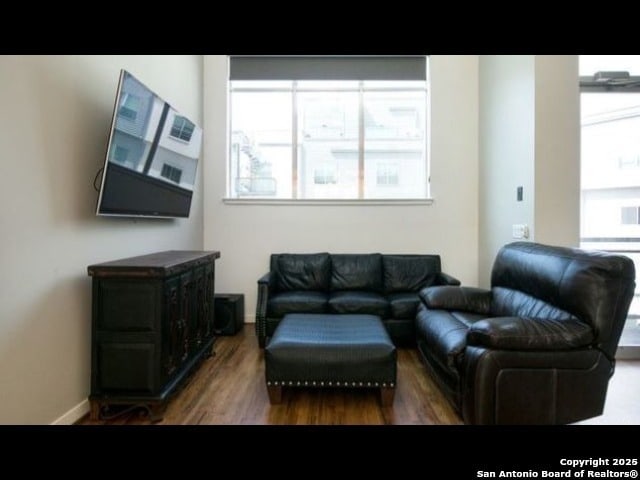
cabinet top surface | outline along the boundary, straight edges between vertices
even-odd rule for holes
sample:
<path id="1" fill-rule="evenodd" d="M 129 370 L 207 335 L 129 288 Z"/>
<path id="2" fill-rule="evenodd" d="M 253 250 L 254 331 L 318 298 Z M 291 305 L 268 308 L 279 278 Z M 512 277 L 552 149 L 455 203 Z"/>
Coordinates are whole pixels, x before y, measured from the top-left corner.
<path id="1" fill-rule="evenodd" d="M 196 261 L 209 261 L 214 260 L 220 257 L 220 252 L 216 251 L 193 251 L 171 250 L 141 256 L 131 257 L 103 263 L 91 265 L 88 268 L 89 275 L 95 275 L 103 272 L 134 271 L 138 270 L 148 272 L 154 271 L 167 273 L 169 271 L 184 264 Z"/>

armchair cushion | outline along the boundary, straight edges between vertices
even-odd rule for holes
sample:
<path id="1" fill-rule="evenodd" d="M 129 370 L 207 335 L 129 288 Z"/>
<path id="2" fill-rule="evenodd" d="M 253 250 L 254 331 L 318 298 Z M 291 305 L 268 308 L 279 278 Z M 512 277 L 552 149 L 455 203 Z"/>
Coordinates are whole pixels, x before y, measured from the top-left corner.
<path id="1" fill-rule="evenodd" d="M 422 288 L 432 285 L 437 284 L 441 267 L 440 262 L 440 257 L 435 255 L 384 255 L 382 259 L 384 291 L 386 294 L 390 294 L 400 292 L 419 292 Z"/>
<path id="2" fill-rule="evenodd" d="M 591 325 L 597 334 L 594 346 L 603 350 L 610 358 L 614 358 L 622 327 L 633 293 L 635 282 L 635 272 L 634 263 L 626 256 L 602 252 L 589 252 L 561 247 L 554 247 L 528 242 L 517 242 L 507 246 L 501 250 L 494 263 L 491 280 L 492 288 L 503 287 L 521 292 L 535 298 L 543 300 Z M 522 316 L 526 315 L 512 313 L 508 315 Z"/>
<path id="3" fill-rule="evenodd" d="M 491 307 L 492 295 L 490 291 L 478 288 L 468 287 L 444 286 L 436 286 L 434 287 L 428 287 L 420 291 L 420 297 L 428 308 L 432 309 L 453 310 L 485 315 L 489 315 Z"/>
<path id="4" fill-rule="evenodd" d="M 330 285 L 332 291 L 344 291 L 355 290 L 375 292 L 382 292 L 382 254 L 335 254 L 330 256 L 332 265 Z"/>
<path id="5" fill-rule="evenodd" d="M 537 298 L 523 292 L 503 287 L 493 287 L 492 292 L 491 317 L 520 317 L 540 319 L 564 320 L 577 319 L 574 315 L 551 304 L 543 299 Z"/>
<path id="6" fill-rule="evenodd" d="M 283 254 L 279 255 L 277 260 L 278 282 L 278 289 L 281 291 L 327 291 L 329 286 L 329 281 L 331 273 L 331 260 L 328 253 L 320 253 L 318 254 Z"/>
<path id="7" fill-rule="evenodd" d="M 589 346 L 594 338 L 594 332 L 589 325 L 576 319 L 563 320 L 545 319 L 537 319 L 518 317 L 492 317 L 475 322 L 469 329 L 467 336 L 468 344 L 503 350 L 567 350 Z"/>

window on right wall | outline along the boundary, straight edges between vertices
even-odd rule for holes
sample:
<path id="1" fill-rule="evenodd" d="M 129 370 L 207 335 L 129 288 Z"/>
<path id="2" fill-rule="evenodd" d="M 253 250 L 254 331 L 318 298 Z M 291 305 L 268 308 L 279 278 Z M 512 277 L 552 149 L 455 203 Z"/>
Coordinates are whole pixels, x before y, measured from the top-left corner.
<path id="1" fill-rule="evenodd" d="M 307 200 L 386 200 L 426 200 L 429 194 L 428 155 L 428 57 L 255 57 L 231 56 L 230 61 L 230 129 L 228 169 L 228 198 Z"/>

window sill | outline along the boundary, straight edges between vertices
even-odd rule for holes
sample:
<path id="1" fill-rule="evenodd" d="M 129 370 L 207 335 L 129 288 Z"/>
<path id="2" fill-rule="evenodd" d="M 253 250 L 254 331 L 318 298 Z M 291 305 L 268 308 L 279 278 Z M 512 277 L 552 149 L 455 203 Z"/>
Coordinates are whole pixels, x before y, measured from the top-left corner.
<path id="1" fill-rule="evenodd" d="M 418 199 L 282 199 L 246 198 L 242 199 L 234 198 L 223 198 L 223 203 L 229 205 L 305 205 L 328 206 L 339 205 L 362 206 L 390 206 L 433 205 L 434 198 Z"/>

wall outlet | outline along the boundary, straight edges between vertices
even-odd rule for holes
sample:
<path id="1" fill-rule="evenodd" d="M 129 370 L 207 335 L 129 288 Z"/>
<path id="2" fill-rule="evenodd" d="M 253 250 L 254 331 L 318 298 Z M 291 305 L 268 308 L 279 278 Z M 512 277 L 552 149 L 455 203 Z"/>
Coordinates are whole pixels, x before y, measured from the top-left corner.
<path id="1" fill-rule="evenodd" d="M 512 227 L 512 237 L 515 239 L 528 239 L 529 237 L 529 229 L 527 225 L 525 224 L 513 224 Z"/>

